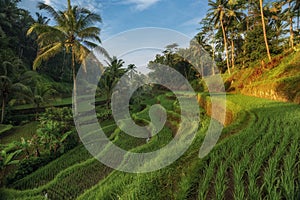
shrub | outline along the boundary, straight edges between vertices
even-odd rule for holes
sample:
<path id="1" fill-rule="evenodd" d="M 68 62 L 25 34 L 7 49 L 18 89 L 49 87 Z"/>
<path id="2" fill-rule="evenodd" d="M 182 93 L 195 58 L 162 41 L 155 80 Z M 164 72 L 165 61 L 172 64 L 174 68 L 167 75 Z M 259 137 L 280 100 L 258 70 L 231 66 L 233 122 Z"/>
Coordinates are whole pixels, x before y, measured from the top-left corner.
<path id="1" fill-rule="evenodd" d="M 61 153 L 72 148 L 78 144 L 79 139 L 74 129 L 74 124 L 72 112 L 71 108 L 63 107 L 65 108 L 47 108 L 45 112 L 40 117 L 40 126 L 38 130 L 37 129 L 37 134 L 40 140 L 41 144 L 44 144 L 44 149 L 48 150 L 51 154 L 55 154 L 59 151 Z"/>

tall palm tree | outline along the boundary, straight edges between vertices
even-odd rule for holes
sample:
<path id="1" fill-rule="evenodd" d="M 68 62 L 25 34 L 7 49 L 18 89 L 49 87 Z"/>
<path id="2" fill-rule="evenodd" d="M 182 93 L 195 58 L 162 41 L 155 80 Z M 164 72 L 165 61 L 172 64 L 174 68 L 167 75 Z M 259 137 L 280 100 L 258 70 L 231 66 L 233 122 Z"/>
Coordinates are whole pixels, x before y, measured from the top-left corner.
<path id="1" fill-rule="evenodd" d="M 293 18 L 294 18 L 296 13 L 294 12 L 297 11 L 298 13 L 297 21 L 298 19 L 297 26 L 297 30 L 299 27 L 299 13 L 300 1 L 298 0 L 286 0 L 283 2 L 287 4 L 287 6 L 286 11 L 285 9 L 283 13 L 284 20 L 286 20 L 287 21 L 289 25 L 290 35 L 290 39 L 289 43 L 291 48 L 294 48 L 294 33 Z"/>
<path id="2" fill-rule="evenodd" d="M 229 11 L 228 9 L 227 20 L 227 24 L 228 32 L 230 33 L 231 51 L 231 61 L 232 69 L 236 68 L 235 67 L 235 42 L 242 31 L 242 27 L 243 25 L 241 22 L 245 16 L 245 14 L 241 11 L 242 5 L 236 1 L 229 1 L 228 5 Z"/>
<path id="3" fill-rule="evenodd" d="M 75 98 L 73 98 L 75 113 L 77 112 L 77 106 L 76 97 L 77 93 L 76 80 L 76 63 L 82 63 L 85 71 L 86 68 L 84 60 L 90 51 L 90 49 L 98 46 L 95 42 L 101 43 L 99 36 L 100 32 L 100 28 L 93 26 L 96 23 L 100 23 L 102 20 L 100 15 L 93 13 L 87 9 L 76 6 L 72 6 L 70 0 L 68 0 L 68 5 L 67 10 L 61 11 L 57 11 L 52 7 L 44 3 L 38 3 L 39 9 L 47 11 L 55 22 L 53 26 L 45 24 L 34 23 L 27 32 L 28 35 L 34 32 L 38 35 L 37 41 L 39 49 L 38 54 L 33 64 L 33 68 L 35 69 L 40 66 L 42 62 L 47 60 L 61 52 L 66 52 L 71 54 L 71 64 L 73 80 L 73 94 Z"/>
<path id="4" fill-rule="evenodd" d="M 216 0 L 216 2 L 212 1 L 214 0 L 209 0 L 209 4 L 210 8 L 209 9 L 210 13 L 208 13 L 208 16 L 211 17 L 211 21 L 213 22 L 216 27 L 221 27 L 222 31 L 224 46 L 226 57 L 227 69 L 229 74 L 231 73 L 230 71 L 229 56 L 227 40 L 226 31 L 226 19 L 229 13 L 235 12 L 231 10 L 229 10 L 228 5 L 228 1 L 226 0 Z"/>
<path id="5" fill-rule="evenodd" d="M 266 30 L 265 19 L 264 15 L 264 11 L 263 0 L 259 0 L 260 6 L 261 17 L 263 30 L 265 45 L 266 45 L 267 55 L 270 62 L 272 59 L 270 53 L 268 42 Z"/>

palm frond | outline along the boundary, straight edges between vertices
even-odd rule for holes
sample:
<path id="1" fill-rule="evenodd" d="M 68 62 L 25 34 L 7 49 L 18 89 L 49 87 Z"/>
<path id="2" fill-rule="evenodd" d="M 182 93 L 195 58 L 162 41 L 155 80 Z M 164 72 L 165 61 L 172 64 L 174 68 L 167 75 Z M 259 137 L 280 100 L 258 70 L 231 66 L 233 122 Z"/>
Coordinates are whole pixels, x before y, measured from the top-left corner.
<path id="1" fill-rule="evenodd" d="M 55 20 L 56 21 L 60 21 L 60 16 L 59 14 L 53 7 L 42 2 L 39 2 L 37 7 L 41 10 L 44 10 L 48 12 Z"/>
<path id="2" fill-rule="evenodd" d="M 84 19 L 83 20 L 83 21 L 88 23 L 88 25 L 92 23 L 99 22 L 97 23 L 102 23 L 102 19 L 100 15 L 93 13 L 88 13 L 90 14 L 86 15 Z"/>
<path id="3" fill-rule="evenodd" d="M 42 61 L 45 61 L 54 56 L 61 51 L 63 47 L 62 43 L 59 42 L 59 43 L 54 44 L 53 47 L 49 48 L 48 50 L 44 52 L 40 52 L 38 56 L 36 58 L 33 63 L 33 69 L 35 70 L 41 65 Z"/>
<path id="4" fill-rule="evenodd" d="M 107 58 L 110 63 L 111 61 L 112 63 L 113 59 L 106 50 L 106 49 L 100 46 L 97 46 L 94 50 L 95 52 L 103 55 Z"/>
<path id="5" fill-rule="evenodd" d="M 99 46 L 99 45 L 93 42 L 87 40 L 83 40 L 82 43 L 82 44 L 88 48 L 92 49 L 91 50 Z"/>
<path id="6" fill-rule="evenodd" d="M 76 34 L 80 37 L 83 38 L 92 36 L 93 37 L 98 37 L 98 36 L 100 33 L 100 28 L 96 27 L 86 27 L 88 28 L 80 29 L 80 31 Z"/>

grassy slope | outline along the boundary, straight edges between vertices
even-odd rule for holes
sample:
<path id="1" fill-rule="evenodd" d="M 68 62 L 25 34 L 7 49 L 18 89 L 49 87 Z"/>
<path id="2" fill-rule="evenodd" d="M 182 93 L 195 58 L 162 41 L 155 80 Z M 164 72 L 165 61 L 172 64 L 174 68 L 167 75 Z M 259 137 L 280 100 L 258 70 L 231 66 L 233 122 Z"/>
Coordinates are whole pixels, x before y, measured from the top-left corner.
<path id="1" fill-rule="evenodd" d="M 258 199 L 261 197 L 267 199 L 280 199 L 285 198 L 290 199 L 295 198 L 299 192 L 300 175 L 299 171 L 300 167 L 299 155 L 300 147 L 300 136 L 299 131 L 300 125 L 298 120 L 300 116 L 300 109 L 298 105 L 277 102 L 239 95 L 229 95 L 228 100 L 233 103 L 241 106 L 249 117 L 245 117 L 247 124 L 237 133 L 220 141 L 219 143 L 207 157 L 201 160 L 197 157 L 203 134 L 205 127 L 200 130 L 197 138 L 189 150 L 177 161 L 170 166 L 161 170 L 155 172 L 144 174 L 129 174 L 115 171 L 107 178 L 81 196 L 80 199 L 219 199 L 223 198 L 228 199 Z M 285 160 L 290 157 L 290 161 Z M 287 162 L 291 162 L 290 166 Z"/>
<path id="2" fill-rule="evenodd" d="M 300 103 L 300 59 L 300 51 L 296 52 L 293 52 L 289 54 L 281 55 L 274 57 L 272 62 L 252 68 L 237 70 L 230 76 L 227 75 L 225 79 L 229 81 L 233 80 L 231 87 L 232 91 L 234 89 L 239 91 L 244 94 L 254 96 L 261 97 L 278 100 L 286 101 L 290 101 Z"/>

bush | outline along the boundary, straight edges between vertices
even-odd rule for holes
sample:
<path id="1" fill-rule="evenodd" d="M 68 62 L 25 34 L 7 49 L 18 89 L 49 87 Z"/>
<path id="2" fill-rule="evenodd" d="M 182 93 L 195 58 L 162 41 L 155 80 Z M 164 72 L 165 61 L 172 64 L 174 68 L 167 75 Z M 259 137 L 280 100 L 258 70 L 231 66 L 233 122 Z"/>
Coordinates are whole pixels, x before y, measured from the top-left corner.
<path id="1" fill-rule="evenodd" d="M 40 121 L 41 123 L 38 130 L 37 129 L 37 134 L 39 138 L 41 143 L 44 145 L 44 149 L 49 151 L 51 154 L 55 154 L 59 151 L 61 153 L 72 148 L 78 144 L 79 139 L 74 129 L 74 124 L 72 112 L 71 108 L 63 107 L 65 108 L 47 108 L 45 112 L 40 117 Z"/>

